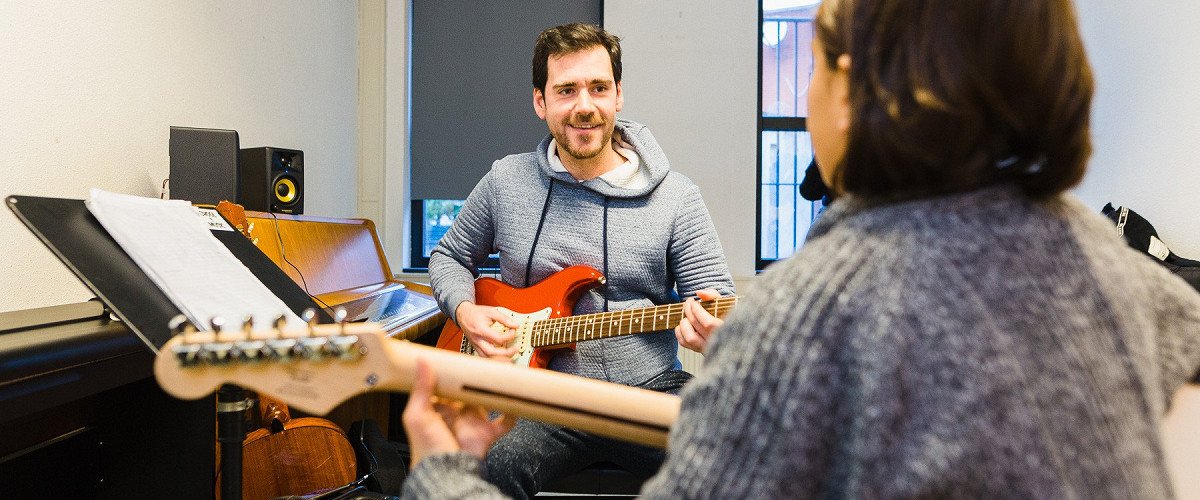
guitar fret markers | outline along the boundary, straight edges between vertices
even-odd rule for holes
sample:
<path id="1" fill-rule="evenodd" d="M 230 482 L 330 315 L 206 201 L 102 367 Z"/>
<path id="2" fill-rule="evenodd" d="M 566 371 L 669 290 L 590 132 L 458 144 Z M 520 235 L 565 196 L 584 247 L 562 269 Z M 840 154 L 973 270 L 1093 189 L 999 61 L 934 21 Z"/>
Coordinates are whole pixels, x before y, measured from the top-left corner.
<path id="1" fill-rule="evenodd" d="M 536 348 L 553 345 L 571 344 L 578 341 L 621 336 L 645 332 L 671 329 L 683 319 L 683 303 L 667 305 L 547 319 L 534 322 L 530 327 L 532 346 Z M 736 305 L 737 297 L 722 297 L 714 300 L 699 303 L 705 310 L 714 315 L 719 317 Z"/>

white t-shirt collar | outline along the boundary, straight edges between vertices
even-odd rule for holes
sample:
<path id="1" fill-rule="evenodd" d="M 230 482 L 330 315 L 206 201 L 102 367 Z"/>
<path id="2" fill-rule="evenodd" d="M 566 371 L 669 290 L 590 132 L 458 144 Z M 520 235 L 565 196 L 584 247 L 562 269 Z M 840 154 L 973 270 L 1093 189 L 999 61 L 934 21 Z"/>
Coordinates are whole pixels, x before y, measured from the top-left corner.
<path id="1" fill-rule="evenodd" d="M 632 146 L 626 143 L 619 132 L 614 132 L 611 143 L 614 150 L 627 160 L 624 163 L 598 177 L 614 187 L 630 189 L 641 189 L 649 184 L 649 173 L 647 169 L 640 168 L 640 157 L 633 151 Z M 551 138 L 546 152 L 549 164 L 555 172 L 568 172 L 558 156 L 556 139 Z"/>

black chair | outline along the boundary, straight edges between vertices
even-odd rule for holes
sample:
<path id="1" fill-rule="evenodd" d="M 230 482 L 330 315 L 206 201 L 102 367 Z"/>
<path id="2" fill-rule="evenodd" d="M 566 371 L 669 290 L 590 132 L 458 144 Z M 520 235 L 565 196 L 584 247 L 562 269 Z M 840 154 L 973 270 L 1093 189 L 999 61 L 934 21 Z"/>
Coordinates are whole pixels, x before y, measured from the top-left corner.
<path id="1" fill-rule="evenodd" d="M 544 492 L 559 496 L 579 495 L 584 496 L 594 496 L 598 495 L 610 498 L 635 498 L 639 492 L 644 480 L 633 474 L 616 464 L 609 462 L 600 462 L 588 466 L 579 471 L 552 482 L 545 487 Z"/>

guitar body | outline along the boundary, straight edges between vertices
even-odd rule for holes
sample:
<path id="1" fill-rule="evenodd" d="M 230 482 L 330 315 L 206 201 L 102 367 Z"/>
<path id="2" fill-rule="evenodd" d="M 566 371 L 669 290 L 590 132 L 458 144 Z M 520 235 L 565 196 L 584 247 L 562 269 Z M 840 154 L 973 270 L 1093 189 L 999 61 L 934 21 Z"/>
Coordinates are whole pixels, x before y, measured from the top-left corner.
<path id="1" fill-rule="evenodd" d="M 314 417 L 292 418 L 286 404 L 266 396 L 259 396 L 263 427 L 248 433 L 243 442 L 242 498 L 249 500 L 267 500 L 282 496 L 307 494 L 348 484 L 356 478 L 356 458 L 353 448 L 340 427 L 326 419 Z M 221 484 L 222 477 L 218 471 L 217 484 Z"/>
<path id="2" fill-rule="evenodd" d="M 570 316 L 577 301 L 583 293 L 604 283 L 605 278 L 598 270 L 585 266 L 571 266 L 556 273 L 536 284 L 527 288 L 513 287 L 493 278 L 481 278 L 475 281 L 476 304 L 501 307 L 517 318 L 535 320 Z M 436 344 L 438 348 L 467 353 L 473 353 L 473 348 L 465 339 L 462 331 L 454 321 L 447 321 Z M 534 349 L 530 352 L 518 353 L 514 360 L 515 364 L 539 368 L 546 368 L 558 349 L 573 348 L 573 344 L 569 346 L 550 349 Z"/>

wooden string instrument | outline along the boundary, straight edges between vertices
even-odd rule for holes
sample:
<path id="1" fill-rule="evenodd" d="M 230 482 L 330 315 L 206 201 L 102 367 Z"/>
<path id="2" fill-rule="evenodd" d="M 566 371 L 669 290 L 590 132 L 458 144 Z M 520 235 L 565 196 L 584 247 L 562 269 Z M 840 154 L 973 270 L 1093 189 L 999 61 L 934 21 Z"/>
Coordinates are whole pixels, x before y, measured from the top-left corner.
<path id="1" fill-rule="evenodd" d="M 477 357 L 389 338 L 377 325 L 362 323 L 342 324 L 263 332 L 183 333 L 170 340 L 161 350 L 153 366 L 158 384 L 169 394 L 182 399 L 195 399 L 206 396 L 227 382 L 276 397 L 305 412 L 323 415 L 347 398 L 368 391 L 410 391 L 415 374 L 416 359 L 425 358 L 438 374 L 435 394 L 507 413 L 641 444 L 665 447 L 668 430 L 679 414 L 680 401 L 677 396 L 545 370 L 533 370 Z"/>
<path id="2" fill-rule="evenodd" d="M 292 418 L 286 404 L 273 398 L 260 394 L 258 398 L 262 427 L 248 433 L 243 442 L 242 498 L 248 500 L 276 498 L 282 496 L 302 494 L 347 484 L 356 479 L 356 458 L 352 447 L 341 428 L 329 420 L 313 417 Z M 218 471 L 217 484 L 223 479 Z"/>

